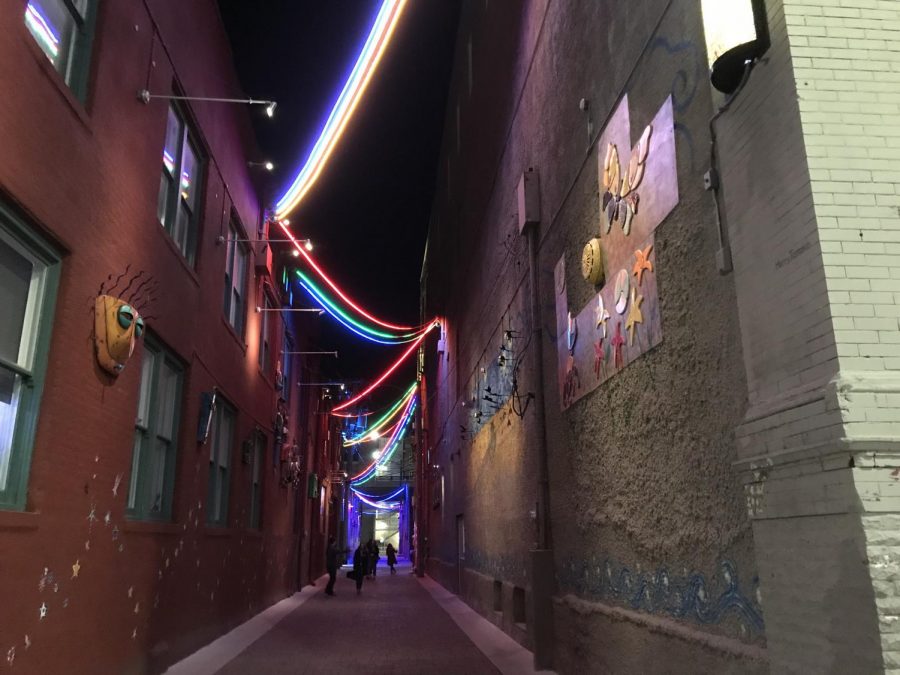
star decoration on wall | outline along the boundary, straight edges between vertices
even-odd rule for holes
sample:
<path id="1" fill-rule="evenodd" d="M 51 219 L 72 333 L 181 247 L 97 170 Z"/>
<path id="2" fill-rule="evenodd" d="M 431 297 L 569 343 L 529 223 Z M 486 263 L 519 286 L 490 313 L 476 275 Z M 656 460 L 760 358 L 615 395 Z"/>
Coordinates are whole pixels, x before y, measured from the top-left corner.
<path id="1" fill-rule="evenodd" d="M 616 333 L 611 342 L 614 349 L 614 364 L 616 368 L 620 368 L 624 366 L 622 350 L 625 343 L 625 339 L 622 335 L 622 323 L 620 320 L 616 325 Z"/>
<path id="2" fill-rule="evenodd" d="M 98 520 L 96 516 L 96 509 L 94 505 L 92 505 L 88 516 L 87 515 L 87 520 L 92 524 Z"/>
<path id="3" fill-rule="evenodd" d="M 596 328 L 602 331 L 601 337 L 604 338 L 607 336 L 607 322 L 610 317 L 610 313 L 605 307 L 602 295 L 598 294 L 598 303 L 595 312 L 596 324 Z"/>
<path id="4" fill-rule="evenodd" d="M 642 281 L 642 277 L 644 270 L 653 272 L 653 263 L 648 259 L 654 245 L 650 244 L 643 250 L 639 249 L 635 250 L 634 254 L 636 260 L 633 267 L 633 273 L 637 278 L 637 284 L 640 285 Z"/>
<path id="5" fill-rule="evenodd" d="M 122 472 L 116 475 L 112 489 L 112 495 L 117 496 L 119 486 L 123 477 Z"/>
<path id="6" fill-rule="evenodd" d="M 27 633 L 24 637 L 25 650 L 26 649 L 27 650 L 30 648 L 31 644 L 31 640 L 28 634 Z"/>
<path id="7" fill-rule="evenodd" d="M 130 586 L 127 592 L 127 596 L 128 598 L 132 598 L 133 597 L 134 587 L 132 586 Z"/>
<path id="8" fill-rule="evenodd" d="M 81 568 L 79 560 L 75 560 L 77 561 L 71 566 L 72 568 L 72 577 L 70 578 L 74 579 L 78 577 L 79 576 L 80 568 Z"/>
<path id="9" fill-rule="evenodd" d="M 630 308 L 626 322 L 626 327 L 629 332 L 629 346 L 633 344 L 633 339 L 637 324 L 643 323 L 643 318 L 640 306 L 643 300 L 643 296 L 636 294 L 636 289 L 633 288 L 631 292 L 631 299 Z"/>
<path id="10" fill-rule="evenodd" d="M 594 371 L 597 378 L 599 378 L 601 374 L 601 369 L 604 363 L 604 359 L 603 338 L 600 338 L 594 345 L 595 356 L 594 365 Z"/>
<path id="11" fill-rule="evenodd" d="M 39 609 L 39 616 L 41 620 L 45 618 L 47 614 L 48 610 L 46 603 L 42 603 L 41 607 Z"/>
<path id="12" fill-rule="evenodd" d="M 109 526 L 109 525 L 111 521 L 111 512 L 107 511 L 104 517 L 104 522 L 105 526 Z"/>
<path id="13" fill-rule="evenodd" d="M 131 637 L 133 638 L 131 639 L 136 639 L 137 635 L 137 630 L 138 629 L 134 628 Z"/>

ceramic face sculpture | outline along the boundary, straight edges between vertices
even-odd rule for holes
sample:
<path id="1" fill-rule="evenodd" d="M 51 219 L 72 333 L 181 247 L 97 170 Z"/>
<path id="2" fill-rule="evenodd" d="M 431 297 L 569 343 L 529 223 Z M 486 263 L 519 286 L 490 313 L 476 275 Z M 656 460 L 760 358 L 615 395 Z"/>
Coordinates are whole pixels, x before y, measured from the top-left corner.
<path id="1" fill-rule="evenodd" d="M 143 335 L 144 322 L 136 309 L 123 300 L 107 295 L 99 295 L 95 301 L 95 344 L 98 362 L 105 371 L 116 376 L 123 370 L 134 349 L 135 341 Z"/>

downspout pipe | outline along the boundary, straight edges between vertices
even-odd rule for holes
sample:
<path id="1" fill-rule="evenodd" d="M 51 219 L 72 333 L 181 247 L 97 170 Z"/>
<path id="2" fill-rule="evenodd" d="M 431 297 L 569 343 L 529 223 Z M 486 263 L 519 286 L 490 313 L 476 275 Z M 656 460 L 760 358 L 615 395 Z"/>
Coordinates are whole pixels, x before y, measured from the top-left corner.
<path id="1" fill-rule="evenodd" d="M 529 623 L 532 627 L 534 665 L 537 670 L 551 668 L 553 663 L 554 641 L 553 598 L 555 573 L 552 549 L 548 449 L 545 407 L 545 388 L 539 275 L 540 219 L 540 199 L 538 173 L 530 169 L 522 176 L 517 191 L 520 233 L 526 235 L 528 246 L 531 336 L 529 341 L 534 382 L 535 440 L 537 483 L 536 525 L 537 533 L 536 547 L 529 554 L 529 574 L 531 589 Z"/>

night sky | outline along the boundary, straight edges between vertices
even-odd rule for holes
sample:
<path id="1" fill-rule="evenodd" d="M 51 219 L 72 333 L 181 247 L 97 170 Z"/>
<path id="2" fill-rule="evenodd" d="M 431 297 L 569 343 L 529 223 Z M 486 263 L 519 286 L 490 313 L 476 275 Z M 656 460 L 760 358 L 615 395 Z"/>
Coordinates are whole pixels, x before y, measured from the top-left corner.
<path id="1" fill-rule="evenodd" d="M 447 89 L 459 12 L 458 0 L 410 0 L 374 77 L 328 165 L 311 192 L 289 218 L 294 236 L 311 238 L 315 244 L 314 257 L 347 294 L 372 313 L 390 322 L 418 325 L 419 280 L 445 113 Z M 218 0 L 231 39 L 235 62 L 246 96 L 278 101 L 277 112 L 271 121 L 254 109 L 253 117 L 261 156 L 276 163 L 276 170 L 265 178 L 271 204 L 282 193 L 306 158 L 354 64 L 381 3 L 377 0 Z M 335 369 L 331 377 L 370 380 L 396 359 L 404 347 L 375 345 L 349 333 L 326 315 L 314 320 L 323 324 L 319 347 L 341 351 L 338 362 L 326 357 L 322 366 Z M 414 378 L 414 360 L 388 382 L 400 387 Z M 397 390 L 389 386 L 371 402 L 376 406 L 397 395 Z M 298 286 L 294 306 L 312 306 L 312 302 Z"/>

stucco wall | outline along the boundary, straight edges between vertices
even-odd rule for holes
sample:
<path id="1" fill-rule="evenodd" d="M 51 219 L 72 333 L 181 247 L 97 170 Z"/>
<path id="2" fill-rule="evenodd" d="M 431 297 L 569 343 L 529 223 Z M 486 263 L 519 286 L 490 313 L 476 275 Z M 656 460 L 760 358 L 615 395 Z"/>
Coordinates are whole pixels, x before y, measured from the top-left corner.
<path id="1" fill-rule="evenodd" d="M 508 346 L 525 353 L 517 378 L 521 394 L 534 388 L 529 349 L 543 349 L 551 485 L 552 537 L 560 597 L 570 596 L 602 613 L 616 606 L 630 609 L 612 622 L 556 602 L 557 668 L 566 673 L 584 665 L 585 646 L 603 636 L 604 670 L 625 672 L 636 665 L 627 654 L 679 641 L 674 660 L 641 662 L 644 672 L 688 668 L 695 663 L 717 664 L 715 670 L 764 668 L 765 631 L 756 586 L 757 569 L 743 495 L 730 464 L 735 459 L 734 431 L 747 405 L 733 278 L 718 276 L 715 255 L 718 244 L 712 202 L 701 186 L 708 155 L 707 123 L 712 113 L 699 2 L 671 2 L 467 3 L 462 22 L 426 264 L 428 312 L 448 317 L 449 347 L 438 367 L 434 351 L 427 356 L 434 402 L 428 430 L 437 486 L 444 472 L 444 507 L 450 515 L 465 514 L 467 542 L 489 543 L 475 569 L 505 582 L 518 582 L 535 539 L 536 443 L 533 407 L 521 421 L 503 408 L 483 427 L 461 412 L 483 367 L 490 382 L 511 380 L 488 365 L 499 357 L 505 329 L 518 333 Z M 674 106 L 679 205 L 655 232 L 663 342 L 562 413 L 558 394 L 553 270 L 559 256 L 565 255 L 570 304 L 579 309 L 597 293 L 580 276 L 581 247 L 599 228 L 598 159 L 594 142 L 623 93 L 628 93 L 633 142 L 671 93 Z M 528 256 L 518 229 L 514 191 L 520 176 L 531 166 L 540 173 L 541 211 L 539 264 L 542 337 L 528 345 Z M 431 510 L 431 555 L 456 564 L 455 521 Z M 468 481 L 447 493 L 449 455 L 468 466 Z M 655 631 L 636 618 L 644 615 L 690 628 L 683 634 Z M 482 589 L 473 605 L 491 606 Z M 720 648 L 709 651 L 706 636 L 716 636 Z M 582 97 L 590 101 L 588 114 L 578 108 Z M 493 412 L 489 402 L 481 407 L 486 418 Z M 484 498 L 485 486 L 499 494 Z"/>

